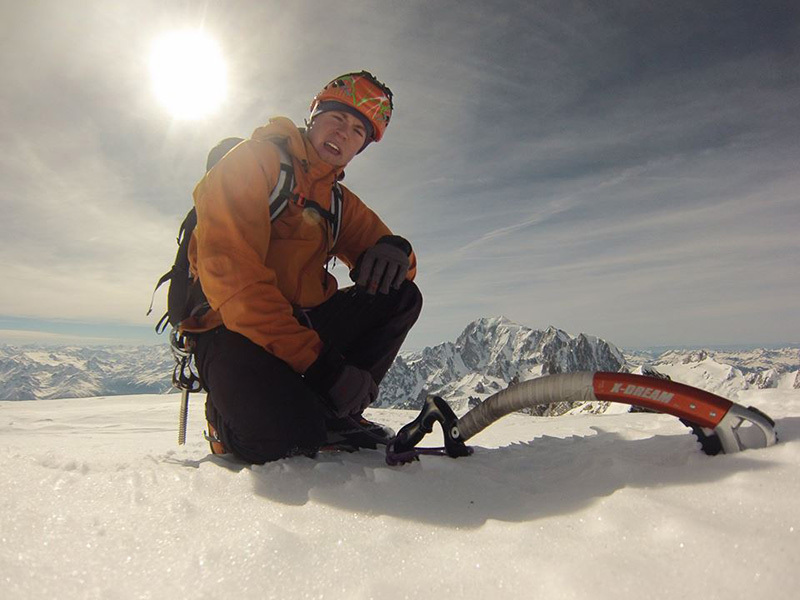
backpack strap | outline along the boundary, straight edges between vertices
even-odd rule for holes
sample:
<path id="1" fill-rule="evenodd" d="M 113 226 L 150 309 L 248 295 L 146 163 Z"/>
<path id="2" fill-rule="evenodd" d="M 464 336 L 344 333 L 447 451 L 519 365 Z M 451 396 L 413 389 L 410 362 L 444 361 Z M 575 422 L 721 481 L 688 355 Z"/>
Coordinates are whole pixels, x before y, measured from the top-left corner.
<path id="1" fill-rule="evenodd" d="M 275 221 L 289 203 L 293 196 L 293 191 L 295 183 L 294 170 L 292 160 L 285 146 L 285 143 L 276 142 L 275 144 L 278 149 L 280 158 L 280 167 L 278 179 L 273 189 L 269 198 L 270 208 L 270 221 Z"/>
<path id="2" fill-rule="evenodd" d="M 343 192 L 337 180 L 331 187 L 331 211 L 326 211 L 314 202 L 300 197 L 293 192 L 295 183 L 294 170 L 292 160 L 283 141 L 276 141 L 275 144 L 278 149 L 280 158 L 280 168 L 278 180 L 269 198 L 270 206 L 270 221 L 274 222 L 291 202 L 314 209 L 331 224 L 332 234 L 332 245 L 336 245 L 341 227 L 343 208 Z"/>
<path id="3" fill-rule="evenodd" d="M 340 233 L 343 210 L 343 193 L 338 181 L 335 181 L 332 187 L 331 194 L 331 212 L 333 217 L 332 224 L 332 234 L 333 238 L 332 247 L 336 244 Z"/>

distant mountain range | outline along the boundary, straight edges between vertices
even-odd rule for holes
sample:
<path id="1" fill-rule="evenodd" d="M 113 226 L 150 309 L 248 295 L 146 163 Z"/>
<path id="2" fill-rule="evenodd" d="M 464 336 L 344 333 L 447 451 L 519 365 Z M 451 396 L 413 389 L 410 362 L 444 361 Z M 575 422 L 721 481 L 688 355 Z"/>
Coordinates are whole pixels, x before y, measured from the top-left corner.
<path id="1" fill-rule="evenodd" d="M 610 342 L 585 334 L 574 336 L 552 326 L 544 330 L 535 330 L 499 317 L 481 319 L 469 324 L 455 342 L 448 342 L 417 352 L 400 354 L 383 383 L 377 405 L 383 407 L 419 408 L 428 394 L 440 395 L 458 410 L 465 410 L 513 383 L 551 374 L 581 371 L 622 371 L 666 375 L 675 380 L 730 398 L 743 389 L 781 387 L 800 388 L 800 351 L 796 348 L 731 352 L 669 350 L 658 353 L 638 352 L 624 353 Z M 553 407 L 538 407 L 539 414 L 559 414 L 575 407 L 566 404 Z"/>
<path id="2" fill-rule="evenodd" d="M 382 385 L 376 407 L 418 408 L 427 394 L 441 395 L 457 409 L 465 409 L 513 383 L 549 374 L 582 371 L 657 371 L 679 381 L 728 397 L 743 389 L 780 387 L 800 389 L 800 351 L 796 348 L 753 350 L 749 351 L 671 350 L 660 352 L 623 352 L 610 342 L 585 334 L 574 336 L 554 327 L 537 330 L 497 317 L 480 319 L 469 324 L 457 339 L 415 352 L 400 353 Z M 166 393 L 171 391 L 172 357 L 167 344 L 160 346 L 116 347 L 85 347 L 67 346 L 47 348 L 0 346 L 0 400 L 26 400 L 132 394 Z"/>
<path id="3" fill-rule="evenodd" d="M 172 389 L 171 380 L 173 359 L 169 347 L 164 345 L 131 347 L 120 346 L 106 347 L 91 346 L 29 347 L 0 346 L 0 400 L 23 400 L 86 397 L 129 394 L 166 393 Z"/>
<path id="4" fill-rule="evenodd" d="M 629 365 L 645 365 L 678 381 L 730 398 L 740 390 L 773 388 L 800 389 L 800 350 L 796 346 L 780 349 L 759 349 L 734 351 L 690 350 L 670 350 L 658 353 L 638 352 L 625 353 Z"/>

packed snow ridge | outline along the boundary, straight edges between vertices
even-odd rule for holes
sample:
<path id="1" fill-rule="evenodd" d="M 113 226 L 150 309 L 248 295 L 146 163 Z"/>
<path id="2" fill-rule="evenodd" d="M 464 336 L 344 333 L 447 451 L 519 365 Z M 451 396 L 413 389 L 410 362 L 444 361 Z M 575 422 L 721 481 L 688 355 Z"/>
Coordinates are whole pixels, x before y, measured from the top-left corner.
<path id="1" fill-rule="evenodd" d="M 467 325 L 457 339 L 398 356 L 382 385 L 376 408 L 418 408 L 428 394 L 441 395 L 458 410 L 462 410 L 515 383 L 550 374 L 583 371 L 627 371 L 637 373 L 661 373 L 675 380 L 731 398 L 743 390 L 773 388 L 800 389 L 800 351 L 796 348 L 732 352 L 704 350 L 670 350 L 657 353 L 637 352 L 624 353 L 614 344 L 584 333 L 574 336 L 553 326 L 538 330 L 515 323 L 504 317 L 481 318 Z M 0 400 L 27 400 L 170 392 L 174 364 L 167 343 L 160 346 L 116 347 L 80 347 L 70 346 L 43 348 L 0 346 Z M 559 412 L 572 407 L 561 406 Z"/>

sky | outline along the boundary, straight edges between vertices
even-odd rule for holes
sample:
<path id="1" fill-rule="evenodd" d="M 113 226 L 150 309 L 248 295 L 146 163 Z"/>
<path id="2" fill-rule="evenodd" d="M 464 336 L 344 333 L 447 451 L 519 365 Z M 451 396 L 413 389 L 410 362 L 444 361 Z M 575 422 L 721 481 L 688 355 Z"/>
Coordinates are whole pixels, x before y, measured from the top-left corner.
<path id="1" fill-rule="evenodd" d="M 553 2 L 429 1 L 142 1 L 121 3 L 31 0 L 0 5 L 0 342 L 164 343 L 152 330 L 166 303 L 165 289 L 156 294 L 153 315 L 145 316 L 156 279 L 173 264 L 177 228 L 191 204 L 191 191 L 203 173 L 207 151 L 222 137 L 246 136 L 273 116 L 284 115 L 301 125 L 312 97 L 331 77 L 367 68 L 393 89 L 396 109 L 385 137 L 349 164 L 345 183 L 416 249 L 425 308 L 405 347 L 415 349 L 453 339 L 475 318 L 501 315 L 533 328 L 553 327 L 599 336 L 621 347 L 791 343 L 799 341 L 800 251 L 800 5 L 792 1 Z M 159 35 L 198 28 L 218 42 L 227 70 L 227 96 L 217 111 L 199 119 L 177 119 L 158 102 L 151 84 L 149 54 Z"/>

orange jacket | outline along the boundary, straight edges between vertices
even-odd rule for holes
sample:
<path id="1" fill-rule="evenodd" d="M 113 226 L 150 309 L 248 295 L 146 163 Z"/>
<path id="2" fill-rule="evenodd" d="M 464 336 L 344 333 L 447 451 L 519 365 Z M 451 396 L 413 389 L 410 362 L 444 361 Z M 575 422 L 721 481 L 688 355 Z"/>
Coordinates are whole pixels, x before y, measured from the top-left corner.
<path id="1" fill-rule="evenodd" d="M 294 164 L 295 192 L 330 211 L 332 183 L 343 171 L 322 161 L 303 132 L 288 119 L 279 117 L 256 130 L 251 139 L 241 143 L 225 156 L 195 187 L 194 198 L 198 219 L 189 250 L 191 269 L 199 278 L 212 310 L 198 318 L 182 322 L 182 330 L 199 332 L 224 324 L 288 363 L 295 371 L 302 373 L 317 359 L 323 345 L 316 332 L 300 324 L 293 315 L 293 306 L 312 308 L 329 299 L 337 290 L 337 280 L 325 270 L 326 263 L 334 255 L 351 268 L 362 253 L 391 231 L 359 198 L 343 186 L 342 218 L 338 241 L 332 248 L 329 224 L 315 212 L 291 203 L 272 224 L 269 217 L 269 196 L 278 178 L 281 157 L 272 140 L 284 139 Z M 408 278 L 413 280 L 416 270 L 416 259 L 412 253 Z"/>

